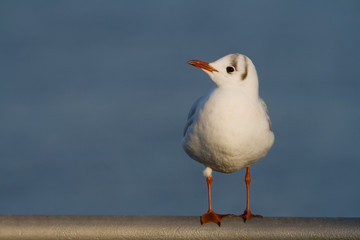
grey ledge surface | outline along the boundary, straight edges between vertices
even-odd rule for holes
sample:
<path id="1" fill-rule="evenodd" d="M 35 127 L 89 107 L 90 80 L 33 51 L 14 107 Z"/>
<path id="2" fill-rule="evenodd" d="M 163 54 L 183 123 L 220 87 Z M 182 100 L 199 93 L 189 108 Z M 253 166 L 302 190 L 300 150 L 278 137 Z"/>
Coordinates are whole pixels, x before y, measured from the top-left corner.
<path id="1" fill-rule="evenodd" d="M 0 215 L 0 239 L 36 239 L 38 240 L 45 239 L 49 240 L 54 239 L 208 239 L 326 239 L 360 239 L 360 218 L 284 218 L 266 217 L 262 219 L 252 219 L 245 224 L 241 218 L 235 217 L 224 218 L 220 227 L 212 222 L 204 225 L 200 225 L 200 217 L 158 216 L 74 216 L 68 215 L 64 216 L 58 215 L 47 216 L 35 215 Z"/>

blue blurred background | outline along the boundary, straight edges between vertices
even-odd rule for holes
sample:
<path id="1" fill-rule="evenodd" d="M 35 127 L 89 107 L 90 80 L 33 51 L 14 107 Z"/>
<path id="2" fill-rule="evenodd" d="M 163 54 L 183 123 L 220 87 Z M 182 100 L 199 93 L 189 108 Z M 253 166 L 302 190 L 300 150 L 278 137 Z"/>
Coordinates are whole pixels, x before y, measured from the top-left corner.
<path id="1" fill-rule="evenodd" d="M 257 68 L 260 84 L 260 93 L 269 107 L 276 139 L 275 144 L 267 156 L 252 167 L 251 206 L 253 212 L 267 216 L 328 217 L 360 217 L 360 94 L 360 1 L 16 1 L 0 1 L 0 214 L 90 214 L 113 215 L 200 215 L 207 210 L 207 191 L 202 165 L 190 159 L 183 151 L 180 143 L 188 111 L 196 98 L 208 91 L 212 83 L 206 74 L 186 63 L 189 59 L 198 59 L 211 62 L 227 54 L 238 52 L 249 56 Z M 223 213 L 241 213 L 245 207 L 244 169 L 234 174 L 214 173 L 213 204 L 214 210 Z"/>

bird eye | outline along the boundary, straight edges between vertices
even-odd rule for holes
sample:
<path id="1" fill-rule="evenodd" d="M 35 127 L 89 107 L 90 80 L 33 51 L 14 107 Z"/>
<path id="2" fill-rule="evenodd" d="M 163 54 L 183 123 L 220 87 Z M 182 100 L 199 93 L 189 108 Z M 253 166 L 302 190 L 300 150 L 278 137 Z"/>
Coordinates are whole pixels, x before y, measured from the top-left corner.
<path id="1" fill-rule="evenodd" d="M 234 72 L 234 68 L 230 66 L 226 68 L 227 73 L 229 73 Z"/>

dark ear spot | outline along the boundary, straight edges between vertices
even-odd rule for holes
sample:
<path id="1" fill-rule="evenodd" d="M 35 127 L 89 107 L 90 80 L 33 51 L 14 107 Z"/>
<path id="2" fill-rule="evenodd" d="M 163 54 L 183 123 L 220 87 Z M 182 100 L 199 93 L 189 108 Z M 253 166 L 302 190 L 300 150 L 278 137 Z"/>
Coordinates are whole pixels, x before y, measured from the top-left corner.
<path id="1" fill-rule="evenodd" d="M 242 80 L 245 80 L 247 78 L 248 72 L 248 63 L 247 58 L 248 57 L 244 56 L 245 67 L 244 72 L 241 77 L 242 77 Z"/>
<path id="2" fill-rule="evenodd" d="M 230 61 L 230 65 L 233 66 L 234 69 L 237 70 L 238 58 L 238 54 L 233 54 L 231 60 Z"/>

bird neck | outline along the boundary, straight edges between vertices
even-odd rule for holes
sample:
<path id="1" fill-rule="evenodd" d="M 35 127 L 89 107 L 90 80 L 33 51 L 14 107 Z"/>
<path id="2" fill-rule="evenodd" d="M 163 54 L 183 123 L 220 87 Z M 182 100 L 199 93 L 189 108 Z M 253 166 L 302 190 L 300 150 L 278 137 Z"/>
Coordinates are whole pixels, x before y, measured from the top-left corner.
<path id="1" fill-rule="evenodd" d="M 243 87 L 248 95 L 253 98 L 256 99 L 259 97 L 259 87 L 258 76 L 254 65 L 251 63 L 248 70 L 248 77 L 244 80 L 243 85 Z"/>
<path id="2" fill-rule="evenodd" d="M 252 98 L 257 99 L 259 96 L 259 86 L 257 76 L 256 74 L 254 77 L 253 75 L 253 79 L 247 79 L 243 86 L 244 90 L 245 93 Z"/>

